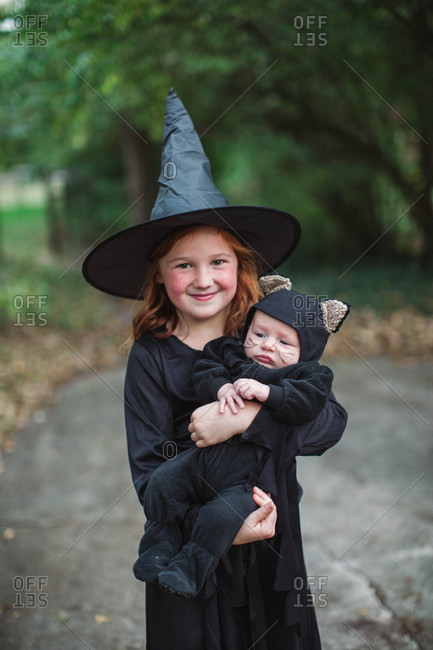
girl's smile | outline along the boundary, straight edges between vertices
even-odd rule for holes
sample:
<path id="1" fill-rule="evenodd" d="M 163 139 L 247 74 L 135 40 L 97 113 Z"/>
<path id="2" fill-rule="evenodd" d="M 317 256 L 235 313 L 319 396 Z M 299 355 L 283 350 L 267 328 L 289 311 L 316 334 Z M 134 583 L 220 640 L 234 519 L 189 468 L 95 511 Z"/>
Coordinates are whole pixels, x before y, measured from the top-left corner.
<path id="1" fill-rule="evenodd" d="M 216 294 L 216 292 L 212 292 L 214 293 L 202 294 L 188 294 L 192 297 L 197 300 L 202 301 L 206 301 L 212 299 Z"/>

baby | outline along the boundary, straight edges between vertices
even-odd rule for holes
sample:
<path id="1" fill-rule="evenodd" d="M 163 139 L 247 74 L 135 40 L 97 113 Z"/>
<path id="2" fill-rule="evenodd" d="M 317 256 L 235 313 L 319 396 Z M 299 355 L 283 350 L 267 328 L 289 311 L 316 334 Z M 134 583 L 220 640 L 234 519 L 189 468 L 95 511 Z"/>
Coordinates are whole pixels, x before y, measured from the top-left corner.
<path id="1" fill-rule="evenodd" d="M 336 300 L 328 300 L 320 303 L 314 298 L 291 290 L 290 280 L 277 276 L 266 276 L 259 281 L 266 296 L 248 311 L 243 340 L 228 335 L 207 343 L 194 369 L 194 383 L 200 400 L 205 404 L 218 398 L 220 413 L 228 406 L 234 413 L 245 405 L 243 400 L 255 399 L 271 410 L 274 417 L 287 425 L 294 426 L 313 420 L 323 408 L 331 390 L 333 375 L 330 369 L 318 363 L 330 333 L 337 331 L 349 312 L 349 305 Z M 257 468 L 263 459 L 264 448 L 236 436 L 227 442 L 203 448 L 193 447 L 158 467 L 151 476 L 145 495 L 144 508 L 147 519 L 134 570 L 136 578 L 148 582 L 157 581 L 161 587 L 179 596 L 193 597 L 201 590 L 207 577 L 215 570 L 219 560 L 231 546 L 244 520 L 257 507 L 252 497 L 250 475 L 257 477 Z M 200 505 L 189 541 L 183 543 L 181 523 L 192 504 Z"/>

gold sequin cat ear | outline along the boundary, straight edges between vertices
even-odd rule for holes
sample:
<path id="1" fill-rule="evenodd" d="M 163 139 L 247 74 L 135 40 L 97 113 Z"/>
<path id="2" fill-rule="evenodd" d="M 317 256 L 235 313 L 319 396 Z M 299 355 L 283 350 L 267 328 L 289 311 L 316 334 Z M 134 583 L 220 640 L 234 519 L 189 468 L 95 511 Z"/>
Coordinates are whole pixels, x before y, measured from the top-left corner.
<path id="1" fill-rule="evenodd" d="M 330 333 L 334 333 L 338 331 L 346 317 L 347 317 L 350 311 L 350 305 L 344 302 L 334 299 L 329 299 L 319 303 L 323 314 L 323 323 L 326 330 Z"/>
<path id="2" fill-rule="evenodd" d="M 285 289 L 286 290 L 290 290 L 292 286 L 290 279 L 279 275 L 269 275 L 263 276 L 259 279 L 259 285 L 265 296 L 277 291 Z"/>

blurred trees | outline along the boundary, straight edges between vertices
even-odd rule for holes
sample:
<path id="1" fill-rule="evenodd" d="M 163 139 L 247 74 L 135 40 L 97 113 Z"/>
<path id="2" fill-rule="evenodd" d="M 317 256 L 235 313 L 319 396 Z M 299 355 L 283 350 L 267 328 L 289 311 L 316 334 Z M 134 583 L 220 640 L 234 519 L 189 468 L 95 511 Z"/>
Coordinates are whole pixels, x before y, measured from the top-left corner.
<path id="1" fill-rule="evenodd" d="M 2 81 L 0 165 L 31 160 L 45 175 L 56 168 L 70 169 L 65 193 L 66 226 L 75 237 L 89 243 L 114 223 L 113 230 L 148 217 L 156 192 L 165 97 L 173 85 L 191 114 L 213 166 L 216 182 L 231 202 L 270 205 L 293 212 L 304 226 L 303 249 L 318 258 L 331 259 L 336 255 L 359 256 L 369 249 L 369 255 L 412 254 L 427 267 L 433 250 L 432 159 L 433 124 L 430 117 L 433 95 L 433 9 L 429 0 L 345 0 L 337 6 L 321 0 L 312 5 L 299 0 L 238 3 L 195 0 L 142 2 L 138 0 L 120 0 L 112 4 L 96 0 L 60 0 L 52 4 L 30 0 L 20 12 L 24 16 L 48 15 L 46 47 L 16 46 L 17 31 L 0 33 L 0 77 Z"/>

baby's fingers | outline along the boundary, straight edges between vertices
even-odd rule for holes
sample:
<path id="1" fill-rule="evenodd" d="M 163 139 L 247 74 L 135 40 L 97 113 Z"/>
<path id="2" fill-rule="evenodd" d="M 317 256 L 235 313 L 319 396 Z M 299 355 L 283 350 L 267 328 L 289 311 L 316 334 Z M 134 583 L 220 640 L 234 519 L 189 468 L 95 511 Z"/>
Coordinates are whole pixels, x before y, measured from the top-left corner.
<path id="1" fill-rule="evenodd" d="M 234 400 L 240 408 L 244 408 L 244 402 L 241 396 L 237 394 L 234 394 L 233 397 Z"/>
<path id="2" fill-rule="evenodd" d="M 226 398 L 227 403 L 232 413 L 237 414 L 238 410 L 237 412 L 236 402 L 234 400 L 234 399 L 233 395 L 228 395 Z"/>

